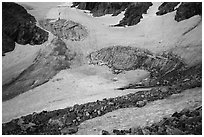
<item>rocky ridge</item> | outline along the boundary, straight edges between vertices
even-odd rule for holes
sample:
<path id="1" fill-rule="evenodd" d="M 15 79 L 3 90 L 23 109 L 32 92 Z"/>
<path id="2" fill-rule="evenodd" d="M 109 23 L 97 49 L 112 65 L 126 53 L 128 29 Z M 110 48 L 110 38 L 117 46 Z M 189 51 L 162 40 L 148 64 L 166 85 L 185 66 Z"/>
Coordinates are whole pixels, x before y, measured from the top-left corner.
<path id="1" fill-rule="evenodd" d="M 90 10 L 90 11 L 93 15 L 93 16 L 97 17 L 102 16 L 106 14 L 112 14 L 112 16 L 116 16 L 126 9 L 131 3 L 129 2 L 73 2 L 72 8 L 73 7 L 77 7 L 79 9 L 86 10 Z"/>
<path id="2" fill-rule="evenodd" d="M 26 44 L 35 45 L 39 45 L 47 41 L 48 37 L 48 32 L 47 32 L 36 26 L 36 21 L 34 17 L 28 13 L 27 12 L 23 7 L 15 3 L 9 2 L 3 2 L 2 5 L 2 51 L 3 55 L 7 52 L 13 51 L 15 47 L 15 42 L 18 42 L 16 43 L 24 45 Z"/>
<path id="3" fill-rule="evenodd" d="M 123 26 L 127 25 L 128 26 L 132 26 L 138 24 L 143 17 L 142 14 L 146 14 L 148 9 L 149 9 L 149 7 L 153 5 L 151 2 L 137 2 L 135 3 L 130 5 L 126 10 L 124 16 L 125 16 L 119 23 L 119 24 L 114 25 L 117 26 Z"/>
<path id="4" fill-rule="evenodd" d="M 152 3 L 150 2 L 74 2 L 72 7 L 74 7 L 79 6 L 76 8 L 84 10 L 90 10 L 90 11 L 93 15 L 94 16 L 102 16 L 106 14 L 112 14 L 112 16 L 116 16 L 122 12 L 123 11 L 125 11 L 125 17 L 119 22 L 120 23 L 113 26 L 126 26 L 124 25 L 130 26 L 135 25 L 140 22 L 140 20 L 142 17 L 143 19 L 142 14 L 145 14 L 150 6 L 152 6 Z"/>
<path id="5" fill-rule="evenodd" d="M 182 2 L 177 9 L 176 6 L 180 3 L 178 2 L 163 2 L 165 3 L 161 3 L 163 4 L 159 6 L 158 10 L 159 10 L 156 14 L 160 16 L 171 12 L 176 11 L 176 14 L 174 19 L 178 22 L 182 21 L 183 20 L 187 19 L 196 15 L 200 15 L 201 17 L 202 13 L 202 3 L 200 2 Z"/>
<path id="6" fill-rule="evenodd" d="M 125 11 L 124 18 L 117 24 L 112 26 L 132 26 L 138 24 L 142 18 L 142 14 L 146 14 L 147 11 L 152 4 L 151 2 L 123 2 L 125 3 L 117 2 L 74 2 L 72 6 L 82 10 L 90 10 L 90 11 L 95 17 L 102 16 L 108 14 L 112 14 L 112 16 L 116 16 L 123 11 Z M 196 15 L 202 15 L 202 3 L 200 2 L 181 2 L 183 3 L 177 2 L 163 2 L 159 7 L 157 13 L 155 14 L 159 16 L 164 15 L 171 12 L 176 11 L 175 20 L 178 22 L 187 19 Z M 179 7 L 175 7 L 178 6 L 179 4 Z"/>
<path id="7" fill-rule="evenodd" d="M 178 2 L 165 2 L 161 4 L 158 9 L 160 11 L 156 12 L 156 15 L 161 15 L 168 14 L 166 13 L 172 12 L 176 10 L 175 7 L 180 3 Z"/>

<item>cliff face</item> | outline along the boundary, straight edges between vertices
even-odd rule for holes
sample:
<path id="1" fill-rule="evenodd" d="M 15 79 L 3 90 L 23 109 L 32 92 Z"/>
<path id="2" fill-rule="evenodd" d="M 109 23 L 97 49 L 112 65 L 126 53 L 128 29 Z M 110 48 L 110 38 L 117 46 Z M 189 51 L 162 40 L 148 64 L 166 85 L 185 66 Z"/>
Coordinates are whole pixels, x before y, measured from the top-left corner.
<path id="1" fill-rule="evenodd" d="M 176 10 L 175 20 L 178 22 L 183 20 L 187 19 L 196 15 L 202 15 L 202 3 L 200 2 L 182 2 L 177 9 L 176 6 L 180 3 L 178 2 L 163 2 L 165 3 L 161 3 L 163 4 L 159 6 L 158 10 L 160 10 L 155 14 L 159 15 L 163 15 Z"/>
<path id="2" fill-rule="evenodd" d="M 2 52 L 3 54 L 10 51 L 14 50 L 15 46 L 15 42 L 25 45 L 26 44 L 34 45 L 38 45 L 44 43 L 48 38 L 48 33 L 45 31 L 36 26 L 36 21 L 34 17 L 27 13 L 27 11 L 21 6 L 15 3 L 5 2 L 3 2 L 2 5 L 2 37 L 3 35 Z"/>
<path id="3" fill-rule="evenodd" d="M 125 17 L 117 24 L 114 26 L 126 26 L 124 25 L 130 26 L 138 24 L 142 18 L 142 14 L 145 14 L 149 8 L 153 4 L 150 2 L 123 2 L 125 3 L 119 2 L 107 2 L 109 3 L 101 2 L 74 2 L 72 7 L 74 7 L 79 6 L 76 8 L 84 10 L 90 10 L 90 11 L 93 15 L 94 16 L 102 16 L 108 14 L 112 14 L 112 16 L 116 16 L 117 15 L 123 11 L 125 11 Z M 164 2 L 159 6 L 158 11 L 157 13 L 156 11 L 156 15 L 160 16 L 172 12 L 176 10 L 175 20 L 179 22 L 180 21 L 187 19 L 196 15 L 202 15 L 202 3 L 200 2 L 182 2 L 180 5 L 180 2 Z M 178 9 L 175 7 L 179 5 Z"/>
<path id="4" fill-rule="evenodd" d="M 142 19 L 142 14 L 145 14 L 150 6 L 152 6 L 152 3 L 150 2 L 137 2 L 133 3 L 129 2 L 92 2 L 75 2 L 72 7 L 74 7 L 78 6 L 77 8 L 84 10 L 90 10 L 94 17 L 95 16 L 102 16 L 106 14 L 112 14 L 112 16 L 115 16 L 125 10 L 125 17 L 121 20 L 119 24 L 115 25 L 118 26 L 123 26 L 127 25 L 130 26 L 135 25 L 140 22 L 141 17 Z"/>
<path id="5" fill-rule="evenodd" d="M 95 16 L 102 16 L 106 14 L 113 14 L 113 16 L 116 16 L 127 8 L 131 3 L 129 2 L 73 2 L 73 6 L 72 7 L 78 6 L 77 8 L 84 10 L 90 10 L 94 17 Z"/>
<path id="6" fill-rule="evenodd" d="M 200 15 L 201 17 L 202 13 L 202 2 L 182 2 L 180 6 L 178 8 L 176 13 L 175 20 L 179 22 L 180 21 L 184 20 L 196 15 Z"/>
<path id="7" fill-rule="evenodd" d="M 175 7 L 180 3 L 178 2 L 165 2 L 161 4 L 158 9 L 159 11 L 155 14 L 159 15 L 163 15 L 168 13 L 171 12 L 175 11 Z"/>
<path id="8" fill-rule="evenodd" d="M 146 14 L 148 9 L 150 8 L 148 7 L 152 6 L 152 3 L 151 2 L 137 2 L 139 3 L 134 3 L 129 6 L 126 10 L 124 15 L 126 16 L 115 26 L 126 26 L 124 25 L 130 26 L 138 24 L 143 17 L 142 18 L 142 14 Z"/>

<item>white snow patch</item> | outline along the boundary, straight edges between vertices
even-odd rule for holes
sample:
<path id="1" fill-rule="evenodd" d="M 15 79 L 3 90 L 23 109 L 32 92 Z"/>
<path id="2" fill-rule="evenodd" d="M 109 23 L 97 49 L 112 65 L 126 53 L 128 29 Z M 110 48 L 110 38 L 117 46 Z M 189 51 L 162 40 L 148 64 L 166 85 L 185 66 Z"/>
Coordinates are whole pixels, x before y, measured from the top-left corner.
<path id="1" fill-rule="evenodd" d="M 176 10 L 182 3 L 181 1 L 175 8 L 174 6 L 174 10 Z"/>
<path id="2" fill-rule="evenodd" d="M 100 22 L 105 25 L 109 25 L 107 26 L 111 25 L 115 25 L 119 23 L 125 16 L 124 15 L 125 11 L 122 12 L 116 16 L 112 16 L 112 14 L 107 14 L 103 16 L 97 17 L 93 17 Z"/>
<path id="3" fill-rule="evenodd" d="M 119 76 L 112 74 L 107 67 L 93 66 L 86 65 L 81 67 L 69 70 L 64 70 L 57 74 L 53 79 L 46 83 L 42 85 L 20 95 L 10 100 L 6 101 L 2 103 L 2 108 L 3 110 L 2 115 L 3 117 L 1 121 L 6 122 L 14 118 L 20 117 L 20 116 L 35 112 L 39 112 L 43 110 L 53 110 L 67 107 L 76 104 L 80 104 L 84 103 L 98 100 L 102 100 L 103 98 L 107 98 L 114 97 L 137 91 L 142 89 L 134 90 L 128 90 L 124 91 L 114 90 L 117 88 L 125 85 L 128 83 L 128 79 L 132 80 L 130 75 L 122 74 Z M 148 75 L 147 71 L 140 70 L 135 71 L 136 77 L 136 81 Z M 118 82 L 112 79 L 118 76 Z"/>
<path id="4" fill-rule="evenodd" d="M 60 7 L 71 7 L 72 6 L 72 2 L 65 2 L 59 5 L 56 6 Z"/>

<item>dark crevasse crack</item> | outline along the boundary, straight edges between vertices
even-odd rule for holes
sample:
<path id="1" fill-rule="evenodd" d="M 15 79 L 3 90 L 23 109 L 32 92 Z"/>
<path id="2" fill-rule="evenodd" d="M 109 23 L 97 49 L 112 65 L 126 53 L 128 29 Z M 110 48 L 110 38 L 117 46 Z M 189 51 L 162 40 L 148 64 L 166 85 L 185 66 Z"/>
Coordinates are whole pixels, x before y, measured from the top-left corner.
<path id="1" fill-rule="evenodd" d="M 60 39 L 57 38 L 53 39 L 51 43 L 40 51 L 39 52 L 37 56 L 33 62 L 33 64 L 26 69 L 17 77 L 14 80 L 7 84 L 3 85 L 2 99 L 5 101 L 14 97 L 29 90 L 34 88 L 47 82 L 61 70 L 69 68 L 72 60 L 73 60 L 77 54 L 73 51 L 66 47 L 68 46 Z"/>
<path id="2" fill-rule="evenodd" d="M 199 67 L 192 68 L 196 71 L 184 72 L 182 76 L 190 79 L 183 82 L 178 82 L 170 86 L 156 87 L 149 90 L 136 92 L 137 93 L 132 93 L 114 98 L 103 99 L 102 101 L 97 100 L 96 102 L 91 102 L 79 105 L 77 104 L 72 107 L 70 107 L 53 111 L 44 111 L 40 113 L 34 113 L 11 121 L 2 125 L 2 133 L 5 134 L 72 134 L 78 132 L 78 125 L 84 121 L 93 118 L 103 115 L 107 113 L 121 108 L 136 107 L 141 107 L 145 106 L 149 102 L 157 100 L 163 99 L 173 94 L 177 94 L 182 92 L 187 89 L 198 87 L 201 87 L 202 83 L 202 79 L 200 74 L 202 70 L 201 64 Z"/>

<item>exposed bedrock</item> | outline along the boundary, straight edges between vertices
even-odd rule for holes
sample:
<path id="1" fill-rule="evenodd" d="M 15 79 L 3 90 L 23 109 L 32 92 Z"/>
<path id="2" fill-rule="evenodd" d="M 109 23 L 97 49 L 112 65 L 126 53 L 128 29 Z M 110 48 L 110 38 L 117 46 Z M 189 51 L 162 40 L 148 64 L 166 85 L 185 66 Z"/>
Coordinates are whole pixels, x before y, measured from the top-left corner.
<path id="1" fill-rule="evenodd" d="M 124 25 L 130 26 L 135 25 L 140 22 L 140 19 L 143 18 L 142 15 L 143 14 L 147 13 L 147 11 L 152 4 L 151 2 L 74 2 L 72 7 L 74 7 L 78 6 L 77 8 L 84 10 L 90 10 L 90 11 L 93 15 L 94 16 L 102 16 L 108 14 L 112 14 L 112 16 L 116 16 L 117 15 L 123 11 L 125 11 L 124 18 L 116 25 L 114 26 L 126 26 Z"/>
<path id="2" fill-rule="evenodd" d="M 138 2 L 131 4 L 126 10 L 124 15 L 125 17 L 119 22 L 120 23 L 114 26 L 123 26 L 127 25 L 128 26 L 132 26 L 138 24 L 143 17 L 142 14 L 146 14 L 148 9 L 149 9 L 149 7 L 153 5 L 151 2 Z"/>
<path id="3" fill-rule="evenodd" d="M 178 2 L 165 2 L 161 4 L 158 9 L 159 11 L 155 14 L 159 15 L 163 15 L 176 10 L 176 14 L 174 19 L 178 22 L 183 20 L 187 19 L 196 15 L 200 15 L 201 17 L 202 13 L 202 3 L 200 2 L 182 2 L 177 9 L 176 6 L 180 3 Z"/>
<path id="4" fill-rule="evenodd" d="M 85 27 L 78 23 L 74 22 L 70 20 L 60 19 L 56 20 L 50 19 L 45 19 L 47 20 L 43 20 L 39 21 L 40 26 L 41 26 L 45 29 L 49 31 L 59 38 L 65 39 L 73 41 L 78 41 L 82 40 L 87 37 L 88 33 Z"/>
<path id="5" fill-rule="evenodd" d="M 9 2 L 3 2 L 2 5 L 2 50 L 3 56 L 4 54 L 5 53 L 14 50 L 15 46 L 15 42 L 17 42 L 19 44 L 23 44 L 23 45 L 27 44 L 34 45 L 39 45 L 47 41 L 48 37 L 48 33 L 45 31 L 36 26 L 36 21 L 34 17 L 28 13 L 27 12 L 23 7 L 15 3 Z"/>
<path id="6" fill-rule="evenodd" d="M 161 4 L 158 9 L 159 11 L 155 13 L 158 15 L 163 15 L 168 13 L 171 12 L 175 11 L 175 7 L 181 2 L 165 2 Z"/>
<path id="7" fill-rule="evenodd" d="M 33 62 L 33 64 L 23 71 L 19 76 L 9 83 L 4 85 L 3 86 L 3 90 L 2 94 L 3 98 L 2 97 L 3 101 L 10 99 L 20 94 L 38 86 L 43 84 L 48 81 L 61 70 L 64 69 L 69 68 L 72 60 L 73 60 L 76 55 L 76 53 L 68 48 L 67 48 L 66 44 L 60 39 L 56 38 L 52 40 L 51 44 L 45 47 L 40 51 L 39 51 L 38 55 Z"/>
<path id="8" fill-rule="evenodd" d="M 182 2 L 180 6 L 178 8 L 176 12 L 175 19 L 175 20 L 179 22 L 180 21 L 187 19 L 196 15 L 200 15 L 201 17 L 202 13 L 202 2 Z"/>
<path id="9" fill-rule="evenodd" d="M 112 14 L 112 16 L 116 16 L 122 12 L 123 11 L 125 11 L 124 18 L 119 22 L 120 23 L 113 26 L 126 26 L 124 25 L 130 26 L 138 24 L 142 18 L 142 14 L 146 14 L 149 7 L 153 5 L 152 4 L 151 2 L 74 2 L 72 6 L 72 7 L 76 7 L 79 9 L 86 10 L 90 10 L 90 11 L 93 15 L 94 16 L 102 16 L 108 14 Z M 175 11 L 176 11 L 175 20 L 179 22 L 180 21 L 187 19 L 196 15 L 202 15 L 202 3 L 200 2 L 181 2 L 183 3 L 177 2 L 163 2 L 159 7 L 157 12 L 155 13 L 159 16 Z M 176 6 L 180 5 L 179 6 L 179 7 Z"/>
<path id="10" fill-rule="evenodd" d="M 76 8 L 84 10 L 90 10 L 90 11 L 93 15 L 94 16 L 102 16 L 106 14 L 113 14 L 111 15 L 116 16 L 126 9 L 131 3 L 132 2 L 73 2 L 72 8 L 73 7 L 79 6 Z"/>

